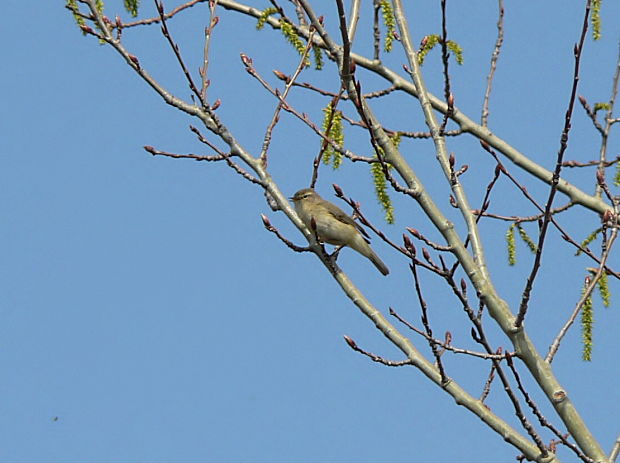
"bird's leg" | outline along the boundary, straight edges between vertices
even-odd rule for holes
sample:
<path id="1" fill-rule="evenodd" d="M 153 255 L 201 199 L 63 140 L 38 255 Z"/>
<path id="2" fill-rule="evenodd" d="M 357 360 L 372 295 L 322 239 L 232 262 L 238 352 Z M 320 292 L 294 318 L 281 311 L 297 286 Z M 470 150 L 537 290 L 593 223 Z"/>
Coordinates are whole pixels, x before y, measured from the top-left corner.
<path id="1" fill-rule="evenodd" d="M 340 251 L 346 245 L 339 245 L 341 246 L 337 246 L 333 253 L 330 256 L 334 261 L 335 262 L 338 256 Z"/>

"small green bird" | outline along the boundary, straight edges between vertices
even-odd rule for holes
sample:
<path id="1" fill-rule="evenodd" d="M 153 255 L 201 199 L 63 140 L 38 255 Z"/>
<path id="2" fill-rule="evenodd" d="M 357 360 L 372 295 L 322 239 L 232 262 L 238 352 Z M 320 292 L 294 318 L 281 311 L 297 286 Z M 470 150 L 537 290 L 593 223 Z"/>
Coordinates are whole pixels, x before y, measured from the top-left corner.
<path id="1" fill-rule="evenodd" d="M 310 187 L 296 192 L 292 198 L 297 214 L 308 229 L 312 230 L 311 220 L 314 219 L 317 235 L 320 241 L 337 246 L 349 246 L 370 260 L 383 275 L 389 275 L 389 269 L 371 248 L 368 241 L 363 235 L 368 236 L 364 230 L 347 214 L 334 204 L 324 199 Z"/>

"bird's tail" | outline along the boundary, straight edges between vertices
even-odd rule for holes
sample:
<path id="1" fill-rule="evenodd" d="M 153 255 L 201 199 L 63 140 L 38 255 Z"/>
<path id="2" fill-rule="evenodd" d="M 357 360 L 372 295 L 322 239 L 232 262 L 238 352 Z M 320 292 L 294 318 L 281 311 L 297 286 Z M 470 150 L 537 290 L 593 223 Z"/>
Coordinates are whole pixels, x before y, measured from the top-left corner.
<path id="1" fill-rule="evenodd" d="M 361 235 L 358 235 L 357 240 L 355 240 L 352 247 L 370 260 L 375 266 L 384 276 L 389 274 L 389 269 L 373 250 L 367 242 Z"/>
<path id="2" fill-rule="evenodd" d="M 367 256 L 379 271 L 385 276 L 389 274 L 389 270 L 388 268 L 380 258 L 371 250 L 370 255 Z"/>

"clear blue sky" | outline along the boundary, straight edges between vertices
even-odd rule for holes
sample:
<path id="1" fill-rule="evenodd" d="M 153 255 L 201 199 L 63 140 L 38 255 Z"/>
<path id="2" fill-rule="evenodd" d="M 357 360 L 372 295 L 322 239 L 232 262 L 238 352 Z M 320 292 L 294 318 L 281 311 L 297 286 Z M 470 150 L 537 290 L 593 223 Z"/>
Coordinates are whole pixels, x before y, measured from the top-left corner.
<path id="1" fill-rule="evenodd" d="M 79 33 L 62 1 L 30 2 L 4 0 L 2 36 L 4 65 L 0 80 L 4 96 L 0 142 L 0 282 L 0 461 L 10 463 L 322 462 L 513 461 L 516 452 L 412 368 L 389 369 L 351 352 L 341 337 L 347 333 L 366 349 L 393 359 L 403 359 L 341 293 L 315 257 L 293 253 L 263 229 L 259 213 L 264 213 L 293 240 L 302 245 L 303 237 L 267 206 L 258 188 L 243 181 L 224 165 L 152 157 L 141 149 L 144 144 L 180 153 L 201 150 L 186 126 L 194 122 L 166 105 L 144 85 L 112 50 Z M 581 22 L 582 2 L 506 2 L 506 43 L 497 74 L 490 121 L 492 130 L 549 168 L 555 159 L 571 80 L 572 50 Z M 252 20 L 224 11 L 213 44 L 210 94 L 223 100 L 218 113 L 247 148 L 256 154 L 275 104 L 243 70 L 238 53 L 248 53 L 264 75 L 277 68 L 291 74 L 296 56 L 274 31 L 255 32 Z M 594 362 L 581 362 L 578 331 L 572 332 L 556 361 L 558 375 L 606 451 L 618 434 L 620 375 L 618 370 L 620 309 L 616 283 L 611 309 L 603 309 L 597 297 Z M 452 37 L 464 47 L 465 66 L 452 68 L 457 105 L 478 121 L 495 28 L 496 1 L 449 2 Z M 541 279 L 535 290 L 528 326 L 542 353 L 577 300 L 586 260 L 575 260 L 565 244 L 549 247 L 542 270 L 563 266 L 573 270 Z M 344 249 L 338 262 L 382 309 L 392 306 L 419 325 L 419 313 L 406 263 L 375 239 L 375 247 L 393 271 L 384 279 L 362 258 Z M 287 195 L 306 185 L 318 143 L 304 126 L 286 116 L 275 131 L 270 164 L 275 179 Z M 603 42 L 587 41 L 581 91 L 591 102 L 607 100 L 618 48 L 620 7 L 617 2 L 603 2 Z M 127 44 L 162 82 L 183 98 L 190 94 L 156 25 L 143 34 L 127 31 Z M 500 291 L 512 303 L 517 299 L 531 258 L 520 244 L 518 267 L 507 268 L 503 235 L 506 225 L 488 224 L 486 245 Z M 451 329 L 456 343 L 471 345 L 468 326 L 455 300 L 431 277 L 424 274 L 437 334 Z M 372 197 L 365 167 L 346 165 L 340 173 L 324 170 L 318 189 L 329 198 L 333 181 L 358 198 L 375 221 L 382 216 Z M 206 8 L 201 5 L 170 26 L 184 49 L 199 54 Z M 599 140 L 578 107 L 568 159 L 595 159 Z M 448 373 L 478 397 L 485 380 L 485 368 L 446 354 Z M 459 163 L 472 165 L 470 183 L 486 185 L 493 168 L 474 168 L 486 159 L 473 142 L 452 141 Z M 398 112 L 385 105 L 378 107 L 395 129 L 420 130 L 419 108 L 412 99 Z M 437 1 L 416 2 L 415 39 L 439 31 Z M 397 242 L 406 225 L 431 230 L 414 205 L 398 202 L 397 223 L 386 231 Z M 422 169 L 435 169 L 430 143 L 411 149 Z M 424 68 L 431 89 L 440 93 L 436 50 Z M 597 223 L 593 213 L 577 215 L 590 221 L 571 225 L 576 237 L 583 238 Z M 490 405 L 515 423 L 496 384 Z M 495 212 L 513 213 L 510 196 L 495 198 Z M 367 155 L 366 138 L 358 133 L 351 146 Z M 296 104 L 310 103 L 310 94 L 295 90 Z M 387 59 L 398 69 L 405 59 L 397 53 Z M 122 2 L 109 0 L 107 6 L 112 18 Z M 305 80 L 334 81 L 310 71 Z M 546 189 L 534 182 L 528 185 L 543 198 Z M 145 13 L 153 15 L 152 3 L 144 2 Z M 592 192 L 591 178 L 580 185 Z M 498 334 L 495 345 L 509 346 Z M 618 155 L 617 140 L 609 155 Z"/>

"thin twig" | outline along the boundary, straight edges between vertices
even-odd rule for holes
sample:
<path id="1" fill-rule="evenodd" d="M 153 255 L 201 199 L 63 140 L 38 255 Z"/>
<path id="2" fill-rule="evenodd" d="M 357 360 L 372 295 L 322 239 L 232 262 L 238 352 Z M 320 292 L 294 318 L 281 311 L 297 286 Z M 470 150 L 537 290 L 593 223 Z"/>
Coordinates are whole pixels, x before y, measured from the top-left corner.
<path id="1" fill-rule="evenodd" d="M 527 216 L 516 216 L 514 215 L 510 216 L 484 211 L 478 209 L 472 211 L 474 214 L 499 220 L 504 221 L 518 223 L 535 222 L 539 221 L 543 217 L 543 213 Z M 550 212 L 553 214 L 557 214 L 561 212 L 565 211 L 574 206 L 574 203 L 570 202 L 562 206 L 555 208 Z"/>
<path id="2" fill-rule="evenodd" d="M 273 233 L 284 243 L 291 249 L 296 252 L 312 252 L 311 247 L 306 247 L 298 246 L 293 243 L 282 235 L 277 228 L 273 226 L 267 217 L 263 214 L 261 214 L 261 218 L 264 226 L 269 232 Z"/>
<path id="3" fill-rule="evenodd" d="M 564 207 L 567 209 L 575 204 L 570 203 L 562 207 L 556 208 L 550 211 L 549 219 L 559 232 L 564 240 L 589 257 L 596 262 L 600 264 L 600 259 L 592 253 L 589 249 L 582 246 L 567 233 L 554 218 L 554 211 L 562 212 Z M 515 177 L 502 164 L 502 171 L 521 192 L 541 213 L 540 217 L 542 217 L 545 212 L 535 199 L 530 195 L 525 186 L 521 185 Z M 486 143 L 482 143 L 483 148 L 499 163 L 501 164 L 497 155 Z M 620 273 L 616 272 L 608 266 L 605 266 L 605 270 L 609 276 L 611 275 L 620 280 Z"/>
<path id="4" fill-rule="evenodd" d="M 524 387 L 511 355 L 506 355 L 506 362 L 514 377 L 518 388 L 532 412 L 538 419 L 540 424 L 553 432 L 560 441 L 563 444 L 572 450 L 580 459 L 586 463 L 594 463 L 594 460 L 586 455 L 574 444 L 568 441 L 568 439 L 554 426 L 545 418 L 540 409 L 531 397 Z"/>
<path id="5" fill-rule="evenodd" d="M 601 162 L 600 160 L 595 160 L 584 162 L 580 162 L 573 160 L 563 162 L 563 167 L 575 168 L 576 167 L 585 167 L 596 166 L 609 167 L 619 162 L 620 162 L 620 156 L 616 156 L 616 158 L 612 160 L 606 161 Z"/>
<path id="6" fill-rule="evenodd" d="M 538 433 L 525 415 L 519 400 L 512 388 L 499 360 L 493 358 L 492 361 L 496 372 L 503 386 L 505 392 L 514 409 L 515 414 L 522 426 L 535 443 L 541 453 L 541 457 L 545 458 L 549 452 Z M 483 329 L 481 319 L 473 311 L 456 285 L 451 276 L 447 276 L 446 279 L 457 296 L 462 300 L 464 309 L 470 320 L 474 326 L 471 331 L 472 337 L 477 343 L 484 347 L 488 353 L 492 353 L 493 351 Z M 495 353 L 498 354 L 503 350 L 500 346 Z"/>
<path id="7" fill-rule="evenodd" d="M 318 179 L 318 174 L 319 168 L 325 152 L 328 147 L 329 143 L 328 139 L 326 137 L 322 142 L 320 152 L 315 158 L 313 162 L 313 168 L 310 185 L 310 188 L 314 188 Z M 332 128 L 335 116 L 336 116 L 336 108 L 340 100 L 340 98 L 343 92 L 343 89 L 341 89 L 340 93 L 331 100 L 330 105 L 329 117 L 324 131 L 326 135 L 331 133 Z"/>
<path id="8" fill-rule="evenodd" d="M 432 138 L 431 132 L 415 131 L 417 132 L 391 129 L 386 127 L 382 126 L 382 130 L 389 136 L 397 134 L 402 137 L 416 139 L 427 139 Z M 366 122 L 362 121 L 355 120 L 343 113 L 342 118 L 350 124 L 354 126 L 358 126 L 367 129 Z M 446 136 L 452 136 L 452 137 L 460 135 L 464 132 L 457 130 L 453 130 L 445 131 L 444 134 Z M 362 95 L 363 100 L 368 99 L 368 95 L 374 95 L 372 94 L 366 94 Z"/>
<path id="9" fill-rule="evenodd" d="M 504 18 L 504 9 L 503 0 L 498 0 L 498 5 L 499 13 L 497 24 L 497 28 L 498 32 L 493 53 L 492 53 L 490 69 L 487 78 L 487 84 L 485 92 L 482 112 L 481 121 L 481 126 L 486 127 L 488 123 L 489 109 L 489 103 L 493 80 L 503 42 L 504 32 L 503 26 Z"/>
<path id="10" fill-rule="evenodd" d="M 603 127 L 597 119 L 597 112 L 593 110 L 584 97 L 580 95 L 579 100 L 584 110 L 588 116 L 591 120 L 596 130 L 603 136 L 605 135 Z"/>
<path id="11" fill-rule="evenodd" d="M 307 55 L 312 47 L 312 42 L 313 32 L 311 32 L 307 45 L 302 54 L 299 62 L 292 77 L 286 83 L 283 93 L 282 93 L 271 120 L 267 128 L 263 139 L 263 143 L 259 158 L 265 168 L 267 164 L 268 151 L 272 137 L 272 133 L 279 119 L 280 112 L 291 89 L 295 81 L 299 76 L 301 72 L 306 66 Z"/>
<path id="12" fill-rule="evenodd" d="M 407 321 L 390 307 L 389 311 L 390 315 L 394 316 L 397 320 L 419 335 L 425 338 L 428 342 L 433 343 L 445 350 L 450 351 L 456 354 L 463 354 L 482 359 L 488 360 L 494 358 L 500 360 L 504 358 L 506 354 L 492 354 L 455 347 L 445 341 L 440 340 L 429 336 L 425 331 L 416 327 Z"/>
<path id="13" fill-rule="evenodd" d="M 192 7 L 200 3 L 209 2 L 209 0 L 191 0 L 175 8 L 169 12 L 165 14 L 165 19 L 169 19 L 173 17 L 184 10 Z M 156 24 L 161 22 L 161 15 L 156 17 L 143 19 L 131 22 L 125 23 L 121 23 L 121 27 L 124 29 L 143 25 L 147 25 Z"/>
<path id="14" fill-rule="evenodd" d="M 451 252 L 452 248 L 449 246 L 444 246 L 434 242 L 425 236 L 416 229 L 411 227 L 406 227 L 407 231 L 411 234 L 416 238 L 422 241 L 429 246 L 434 249 L 441 252 Z"/>
<path id="15" fill-rule="evenodd" d="M 346 19 L 343 2 L 342 0 L 336 0 L 340 30 L 343 44 L 342 45 L 342 57 L 341 80 L 344 88 L 353 77 L 353 72 L 351 66 L 351 59 L 350 55 L 351 51 L 351 44 L 347 28 Z"/>
<path id="16" fill-rule="evenodd" d="M 488 396 L 490 392 L 492 383 L 495 377 L 495 373 L 496 371 L 495 366 L 496 365 L 492 364 L 491 369 L 488 376 L 484 386 L 480 398 L 480 402 L 484 402 Z"/>
<path id="17" fill-rule="evenodd" d="M 422 314 L 421 317 L 422 323 L 425 329 L 426 334 L 429 339 L 433 339 L 433 334 L 428 317 L 428 311 L 426 302 L 423 297 L 417 270 L 415 263 L 411 263 L 410 267 L 414 280 L 414 286 Z M 436 344 L 431 341 L 428 341 L 435 359 L 435 363 L 441 375 L 441 384 L 443 388 L 450 382 L 450 378 L 446 374 L 441 357 L 440 352 Z"/>
<path id="18" fill-rule="evenodd" d="M 164 36 L 167 40 L 174 53 L 175 56 L 185 76 L 191 91 L 196 95 L 202 106 L 206 106 L 206 102 L 203 98 L 202 93 L 198 90 L 188 69 L 183 60 L 178 44 L 176 44 L 172 38 L 167 25 L 163 3 L 157 0 L 154 0 L 157 10 L 159 13 L 161 21 L 161 29 Z"/>
<path id="19" fill-rule="evenodd" d="M 447 44 L 448 43 L 447 32 L 446 0 L 441 0 L 442 35 L 441 43 L 444 85 L 444 96 L 448 109 L 444 115 L 439 130 L 440 135 L 444 133 L 448 121 L 452 114 L 454 106 L 454 99 L 451 90 L 449 71 L 449 56 Z"/>
<path id="20" fill-rule="evenodd" d="M 333 97 L 337 95 L 336 93 L 323 89 L 316 87 L 315 85 L 308 82 L 296 82 L 292 85 L 314 91 L 324 96 L 328 96 Z M 364 94 L 365 99 L 369 99 L 378 98 L 390 94 L 398 89 L 393 85 L 383 89 L 371 92 Z M 344 101 L 349 99 L 348 95 L 344 94 L 341 97 Z M 285 80 L 290 79 L 285 74 L 281 74 Z"/>
<path id="21" fill-rule="evenodd" d="M 536 253 L 530 274 L 523 292 L 519 309 L 514 325 L 517 329 L 522 326 L 528 307 L 531 291 L 541 265 L 542 254 L 547 234 L 548 227 L 551 220 L 551 212 L 554 200 L 558 187 L 564 154 L 568 146 L 568 142 L 571 126 L 571 121 L 578 87 L 581 58 L 586 35 L 587 34 L 591 0 L 587 0 L 579 42 L 574 48 L 575 64 L 574 62 L 573 82 L 567 110 L 565 116 L 565 122 L 561 137 L 560 146 L 557 156 L 556 166 L 553 175 L 549 194 L 545 208 L 545 212 L 540 230 Z"/>
<path id="22" fill-rule="evenodd" d="M 576 305 L 571 315 L 559 332 L 550 346 L 549 351 L 545 359 L 546 362 L 551 363 L 560 346 L 562 340 L 577 317 L 585 302 L 590 296 L 603 274 L 605 270 L 605 264 L 610 253 L 613 244 L 618 234 L 618 228 L 614 227 L 605 249 L 601 256 L 600 264 L 594 276 L 590 278 L 590 281 Z"/>
<path id="23" fill-rule="evenodd" d="M 281 109 L 294 115 L 316 133 L 321 139 L 326 141 L 336 151 L 354 162 L 360 162 L 371 163 L 378 162 L 376 158 L 357 155 L 349 150 L 345 149 L 333 140 L 328 137 L 317 125 L 310 120 L 307 114 L 299 112 L 292 106 L 281 99 L 281 95 L 274 89 L 268 83 L 256 70 L 253 66 L 251 60 L 246 56 L 242 54 L 242 60 L 246 70 L 251 76 L 257 79 L 259 83 L 274 96 L 280 100 L 283 104 Z"/>
<path id="24" fill-rule="evenodd" d="M 224 160 L 226 156 L 221 154 L 208 156 L 193 154 L 194 153 L 185 154 L 181 154 L 173 153 L 155 149 L 153 146 L 143 146 L 144 150 L 148 152 L 154 156 L 162 156 L 180 159 L 193 159 L 197 161 L 206 161 L 211 162 Z"/>
<path id="25" fill-rule="evenodd" d="M 217 5 L 217 0 L 213 0 L 212 2 L 209 2 L 209 8 L 210 16 L 209 25 L 205 29 L 205 41 L 203 53 L 203 64 L 199 71 L 202 81 L 200 94 L 201 94 L 202 101 L 207 101 L 207 91 L 209 84 L 208 76 L 209 56 L 210 45 L 213 31 L 219 20 L 219 19 L 215 14 L 215 9 Z"/>
<path id="26" fill-rule="evenodd" d="M 375 362 L 380 363 L 387 366 L 393 367 L 397 367 L 409 365 L 412 365 L 412 361 L 409 359 L 402 361 L 394 361 L 388 360 L 382 357 L 372 353 L 364 350 L 358 346 L 356 342 L 350 337 L 345 335 L 344 338 L 347 343 L 353 350 L 362 354 L 368 357 Z"/>
<path id="27" fill-rule="evenodd" d="M 487 186 L 484 198 L 483 199 L 481 207 L 479 210 L 472 210 L 472 213 L 476 215 L 476 223 L 479 223 L 482 217 L 490 206 L 490 198 L 491 192 L 496 184 L 501 172 L 502 172 L 499 162 L 494 171 L 494 175 L 493 177 Z M 451 269 L 451 271 L 453 274 L 460 265 L 460 263 L 457 259 Z M 464 246 L 467 247 L 469 243 L 469 237 L 468 235 L 464 243 Z"/>
<path id="28" fill-rule="evenodd" d="M 373 59 L 378 62 L 380 58 L 380 42 L 381 38 L 379 24 L 379 17 L 380 5 L 379 0 L 373 0 L 373 51 Z"/>
<path id="29" fill-rule="evenodd" d="M 599 155 L 600 163 L 598 169 L 599 175 L 604 175 L 605 165 L 609 134 L 613 123 L 612 121 L 612 117 L 618 91 L 618 87 L 620 80 L 620 40 L 619 42 L 619 47 L 618 60 L 616 66 L 616 68 L 612 82 L 612 89 L 607 111 L 605 115 L 605 127 L 601 137 L 601 145 Z M 597 184 L 597 194 L 600 194 L 600 188 Z"/>

